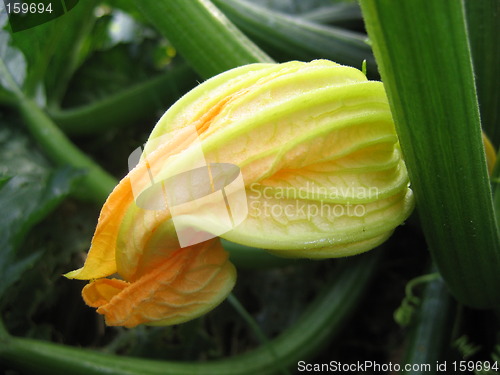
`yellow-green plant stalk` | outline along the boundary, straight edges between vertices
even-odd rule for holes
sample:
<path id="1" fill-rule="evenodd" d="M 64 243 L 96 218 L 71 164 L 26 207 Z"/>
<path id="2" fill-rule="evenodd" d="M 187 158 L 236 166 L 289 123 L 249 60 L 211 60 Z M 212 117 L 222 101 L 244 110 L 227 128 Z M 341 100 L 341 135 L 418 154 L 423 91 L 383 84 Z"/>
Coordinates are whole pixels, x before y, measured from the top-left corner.
<path id="1" fill-rule="evenodd" d="M 359 70 L 322 59 L 308 63 L 294 61 L 282 64 L 251 64 L 222 73 L 193 89 L 168 110 L 155 127 L 137 164 L 112 192 L 103 208 L 84 268 L 66 274 L 70 278 L 94 280 L 83 289 L 84 301 L 106 317 L 107 324 L 132 327 L 138 324 L 177 324 L 196 317 L 210 310 L 225 298 L 235 283 L 235 271 L 216 236 L 245 245 L 267 249 L 278 255 L 291 257 L 326 258 L 353 255 L 369 250 L 386 240 L 411 212 L 414 202 L 382 82 L 369 81 Z M 106 278 L 117 272 L 121 279 Z"/>

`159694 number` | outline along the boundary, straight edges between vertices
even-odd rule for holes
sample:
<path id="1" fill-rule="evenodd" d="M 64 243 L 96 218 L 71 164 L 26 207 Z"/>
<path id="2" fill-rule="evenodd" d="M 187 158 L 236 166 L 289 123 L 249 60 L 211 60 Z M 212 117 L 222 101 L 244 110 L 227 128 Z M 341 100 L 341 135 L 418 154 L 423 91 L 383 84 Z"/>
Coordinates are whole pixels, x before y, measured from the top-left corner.
<path id="1" fill-rule="evenodd" d="M 10 3 L 5 4 L 7 13 L 12 14 L 20 14 L 51 13 L 53 12 L 52 3 L 45 4 L 43 3 L 30 3 L 30 4 L 22 2 L 16 2 Z"/>
<path id="2" fill-rule="evenodd" d="M 478 371 L 488 371 L 492 370 L 497 372 L 499 368 L 499 363 L 495 361 L 467 361 L 463 360 L 461 361 L 454 361 L 453 364 L 454 371 L 464 372 L 467 371 L 471 372 Z"/>

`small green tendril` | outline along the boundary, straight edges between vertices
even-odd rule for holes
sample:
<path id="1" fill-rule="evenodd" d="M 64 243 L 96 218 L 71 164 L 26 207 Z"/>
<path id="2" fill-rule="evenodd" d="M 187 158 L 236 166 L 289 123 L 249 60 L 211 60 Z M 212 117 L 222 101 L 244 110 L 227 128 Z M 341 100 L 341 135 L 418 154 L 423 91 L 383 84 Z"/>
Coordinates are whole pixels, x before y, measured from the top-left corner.
<path id="1" fill-rule="evenodd" d="M 421 298 L 415 295 L 414 290 L 417 286 L 433 281 L 440 277 L 439 273 L 432 273 L 419 276 L 413 279 L 408 282 L 405 288 L 405 296 L 402 301 L 400 306 L 396 309 L 393 315 L 395 321 L 402 327 L 407 327 L 411 322 L 415 313 L 415 310 L 419 307 L 421 302 Z"/>

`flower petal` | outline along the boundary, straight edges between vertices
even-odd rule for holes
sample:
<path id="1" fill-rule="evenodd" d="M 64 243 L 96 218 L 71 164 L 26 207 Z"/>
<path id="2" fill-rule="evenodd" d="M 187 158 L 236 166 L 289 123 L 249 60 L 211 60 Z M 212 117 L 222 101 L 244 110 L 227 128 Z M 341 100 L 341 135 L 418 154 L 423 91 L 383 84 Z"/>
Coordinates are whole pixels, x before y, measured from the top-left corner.
<path id="1" fill-rule="evenodd" d="M 107 303 L 100 306 L 96 312 L 105 315 L 106 325 L 117 325 L 131 327 L 141 324 L 168 325 L 181 323 L 199 316 L 212 309 L 225 299 L 233 287 L 236 279 L 236 272 L 233 265 L 228 261 L 228 255 L 223 249 L 218 238 L 196 245 L 176 250 L 171 256 L 162 263 L 112 297 Z"/>
<path id="2" fill-rule="evenodd" d="M 364 204 L 345 204 L 286 198 L 272 198 L 255 188 L 249 195 L 249 210 L 247 219 L 233 230 L 221 236 L 224 239 L 249 246 L 266 249 L 277 255 L 285 257 L 323 258 L 350 256 L 370 250 L 388 238 L 395 228 L 408 217 L 414 206 L 412 191 L 408 189 L 391 197 Z"/>
<path id="3" fill-rule="evenodd" d="M 129 286 L 129 283 L 122 280 L 116 279 L 111 279 L 103 278 L 94 281 L 88 284 L 83 288 L 82 293 L 83 298 L 85 302 L 88 306 L 97 308 L 108 303 L 115 295 L 119 293 L 124 289 Z"/>
<path id="4" fill-rule="evenodd" d="M 64 276 L 70 279 L 76 279 L 87 280 L 105 277 L 110 275 L 116 273 L 115 246 L 122 218 L 130 204 L 134 201 L 130 184 L 127 176 L 117 185 L 106 201 L 101 211 L 97 226 L 92 240 L 90 249 L 83 267 L 77 270 L 66 273 Z"/>

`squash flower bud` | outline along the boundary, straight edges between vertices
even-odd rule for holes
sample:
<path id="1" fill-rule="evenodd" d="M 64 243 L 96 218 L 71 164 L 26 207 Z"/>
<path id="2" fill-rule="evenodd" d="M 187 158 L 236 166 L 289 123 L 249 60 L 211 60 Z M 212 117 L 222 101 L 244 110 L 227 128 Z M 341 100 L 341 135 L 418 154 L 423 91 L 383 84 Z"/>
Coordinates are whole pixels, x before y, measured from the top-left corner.
<path id="1" fill-rule="evenodd" d="M 198 317 L 220 303 L 234 286 L 236 273 L 217 237 L 249 246 L 266 249 L 277 255 L 288 257 L 327 258 L 354 255 L 371 249 L 382 243 L 411 213 L 414 203 L 387 99 L 381 82 L 369 81 L 360 70 L 323 60 L 307 63 L 294 61 L 281 64 L 251 64 L 225 72 L 203 83 L 185 95 L 166 112 L 154 128 L 137 164 L 112 192 L 102 210 L 84 268 L 66 274 L 70 278 L 93 280 L 82 291 L 84 301 L 106 317 L 107 325 L 177 324 Z M 116 272 L 121 278 L 106 278 Z"/>

